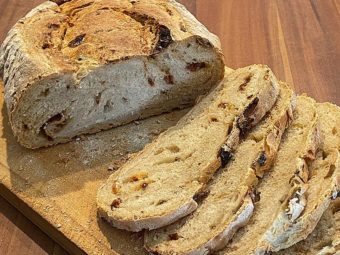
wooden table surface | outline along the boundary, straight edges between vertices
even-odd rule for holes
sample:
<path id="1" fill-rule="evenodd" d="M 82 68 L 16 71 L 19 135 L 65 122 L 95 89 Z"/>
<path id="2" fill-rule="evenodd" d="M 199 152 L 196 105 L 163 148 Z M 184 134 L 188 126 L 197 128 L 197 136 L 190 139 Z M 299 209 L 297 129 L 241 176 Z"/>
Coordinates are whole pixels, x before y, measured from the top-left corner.
<path id="1" fill-rule="evenodd" d="M 213 32 L 219 36 L 222 42 L 226 63 L 229 67 L 236 68 L 255 63 L 263 63 L 269 65 L 280 79 L 290 83 L 298 93 L 307 93 L 320 102 L 329 101 L 340 105 L 340 0 L 202 0 L 181 0 L 195 16 Z M 4 200 L 0 198 L 0 255 L 27 254 L 53 254 L 58 255 L 67 254 L 47 236 Z M 39 0 L 0 0 L 0 42 L 4 39 L 7 32 L 14 23 L 30 9 L 43 1 Z"/>

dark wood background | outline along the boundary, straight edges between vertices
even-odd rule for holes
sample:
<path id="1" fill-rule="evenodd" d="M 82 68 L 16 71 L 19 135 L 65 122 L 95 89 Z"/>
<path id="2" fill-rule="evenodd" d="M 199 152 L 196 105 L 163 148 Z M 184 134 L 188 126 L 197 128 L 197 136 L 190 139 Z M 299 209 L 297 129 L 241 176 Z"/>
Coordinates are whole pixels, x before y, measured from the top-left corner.
<path id="1" fill-rule="evenodd" d="M 181 0 L 187 7 L 199 20 L 220 37 L 222 43 L 227 65 L 232 68 L 240 67 L 255 63 L 263 63 L 270 66 L 279 79 L 289 82 L 295 89 L 297 93 L 306 93 L 320 102 L 329 101 L 340 105 L 340 0 Z M 8 203 L 0 197 L 0 255 L 27 254 L 37 255 L 46 254 L 62 255 L 67 253 L 63 250 Z M 11 26 L 30 9 L 43 1 L 41 0 L 0 0 L 0 42 L 4 39 Z"/>

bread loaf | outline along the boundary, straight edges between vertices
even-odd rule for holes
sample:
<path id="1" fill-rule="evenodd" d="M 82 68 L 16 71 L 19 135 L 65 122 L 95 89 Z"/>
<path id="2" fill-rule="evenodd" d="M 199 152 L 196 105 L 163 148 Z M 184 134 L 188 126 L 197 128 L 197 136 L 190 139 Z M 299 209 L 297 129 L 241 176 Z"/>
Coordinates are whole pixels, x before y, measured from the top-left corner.
<path id="1" fill-rule="evenodd" d="M 22 145 L 29 148 L 36 148 L 68 141 L 79 134 L 92 133 L 153 115 L 193 105 L 197 96 L 206 93 L 223 78 L 224 70 L 223 57 L 221 52 L 219 39 L 212 34 L 182 6 L 173 0 L 74 0 L 72 1 L 46 1 L 30 12 L 11 29 L 0 50 L 0 70 L 5 86 L 5 99 L 13 132 Z"/>
<path id="2" fill-rule="evenodd" d="M 278 82 L 268 67 L 260 65 L 255 65 L 239 69 L 227 76 L 223 82 L 197 105 L 174 127 L 165 132 L 112 175 L 98 191 L 97 199 L 99 214 L 110 222 L 113 226 L 132 231 L 139 231 L 143 229 L 155 229 L 169 224 L 187 215 L 197 208 L 197 200 L 207 183 L 220 166 L 224 166 L 230 159 L 241 138 L 245 136 L 249 129 L 256 125 L 273 106 L 278 96 L 279 90 Z"/>
<path id="3" fill-rule="evenodd" d="M 286 84 L 282 83 L 280 87 L 280 93 L 277 101 L 270 113 L 248 134 L 245 140 L 241 142 L 235 153 L 235 159 L 228 164 L 226 168 L 222 169 L 208 186 L 206 190 L 207 195 L 200 204 L 197 210 L 187 217 L 180 221 L 166 227 L 145 233 L 145 246 L 151 253 L 162 254 L 205 254 L 223 248 L 228 242 L 237 229 L 245 225 L 251 216 L 254 208 L 252 199 L 256 201 L 257 194 L 254 193 L 254 188 L 258 181 L 268 169 L 270 169 L 275 159 L 279 144 L 283 133 L 293 118 L 293 108 L 295 100 L 295 96 L 293 92 Z"/>
<path id="4" fill-rule="evenodd" d="M 232 240 L 225 249 L 218 254 L 238 255 L 243 254 L 247 255 L 256 253 L 263 236 L 270 227 L 277 216 L 284 206 L 289 197 L 291 189 L 290 178 L 298 171 L 302 171 L 305 160 L 313 160 L 317 149 L 321 141 L 318 129 L 318 125 L 319 121 L 315 101 L 307 97 L 299 96 L 297 100 L 297 106 L 294 115 L 294 119 L 284 136 L 278 152 L 277 159 L 272 169 L 264 177 L 257 187 L 257 191 L 259 195 L 256 203 L 254 212 L 247 225 L 236 233 Z M 290 219 L 295 220 L 299 216 L 298 212 L 286 211 L 291 215 Z"/>

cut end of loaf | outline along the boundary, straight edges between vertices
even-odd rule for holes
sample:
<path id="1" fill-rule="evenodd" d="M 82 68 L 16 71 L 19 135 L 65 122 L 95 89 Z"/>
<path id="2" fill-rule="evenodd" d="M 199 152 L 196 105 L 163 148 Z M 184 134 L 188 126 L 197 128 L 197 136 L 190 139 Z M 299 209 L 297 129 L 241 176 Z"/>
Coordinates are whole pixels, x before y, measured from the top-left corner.
<path id="1" fill-rule="evenodd" d="M 140 119 L 177 109 L 185 108 L 193 105 L 197 97 L 209 91 L 221 78 L 223 74 L 223 64 L 214 51 L 206 51 L 197 43 L 193 36 L 184 42 L 178 43 L 153 58 L 153 62 L 149 62 L 146 57 L 134 57 L 115 64 L 110 64 L 98 67 L 90 72 L 80 81 L 75 80 L 74 74 L 53 75 L 37 81 L 21 94 L 20 102 L 13 109 L 10 114 L 13 129 L 20 142 L 27 147 L 34 148 L 50 145 L 66 141 L 80 134 L 91 133 L 125 124 L 134 120 Z M 202 56 L 196 56 L 196 63 L 190 56 L 185 63 L 180 60 L 185 52 L 195 54 L 199 50 Z M 166 72 L 162 71 L 162 66 L 168 68 Z M 189 51 L 186 44 L 191 44 Z M 168 60 L 167 54 L 171 56 Z M 171 63 L 177 60 L 176 64 Z"/>

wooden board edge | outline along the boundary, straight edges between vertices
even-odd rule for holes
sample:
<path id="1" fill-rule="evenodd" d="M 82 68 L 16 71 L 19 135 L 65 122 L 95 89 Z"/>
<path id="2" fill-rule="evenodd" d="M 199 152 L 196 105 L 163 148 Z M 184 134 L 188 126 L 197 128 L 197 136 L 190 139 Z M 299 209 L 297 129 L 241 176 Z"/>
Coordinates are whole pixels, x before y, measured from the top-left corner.
<path id="1" fill-rule="evenodd" d="M 50 237 L 64 249 L 71 254 L 78 255 L 86 255 L 86 253 L 74 243 L 68 239 L 65 235 L 56 229 L 47 221 L 39 214 L 31 208 L 22 200 L 10 191 L 5 185 L 0 182 L 0 195 L 9 203 L 14 207 L 40 229 Z"/>

